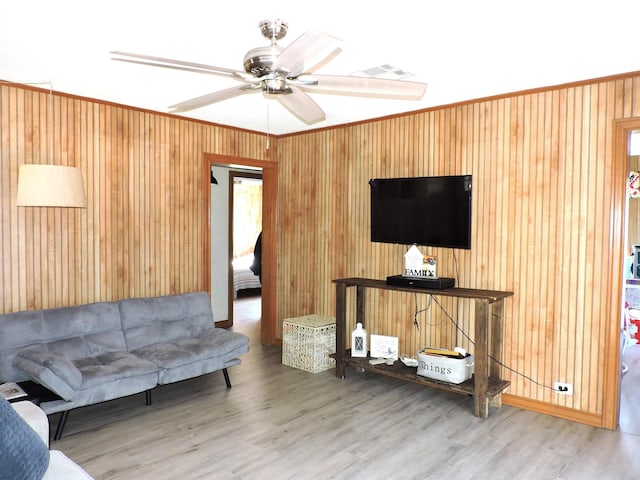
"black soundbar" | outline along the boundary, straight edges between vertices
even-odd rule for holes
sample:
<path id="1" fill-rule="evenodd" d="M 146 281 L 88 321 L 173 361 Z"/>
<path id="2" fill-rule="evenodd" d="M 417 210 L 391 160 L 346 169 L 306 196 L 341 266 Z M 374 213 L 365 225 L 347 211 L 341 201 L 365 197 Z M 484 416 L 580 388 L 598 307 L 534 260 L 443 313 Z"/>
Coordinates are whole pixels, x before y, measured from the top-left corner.
<path id="1" fill-rule="evenodd" d="M 396 275 L 394 276 L 388 276 L 385 282 L 389 285 L 391 285 L 420 288 L 440 290 L 452 287 L 455 285 L 455 279 L 453 278 L 440 277 L 435 279 L 429 278 L 424 278 L 408 277 L 401 275 Z"/>

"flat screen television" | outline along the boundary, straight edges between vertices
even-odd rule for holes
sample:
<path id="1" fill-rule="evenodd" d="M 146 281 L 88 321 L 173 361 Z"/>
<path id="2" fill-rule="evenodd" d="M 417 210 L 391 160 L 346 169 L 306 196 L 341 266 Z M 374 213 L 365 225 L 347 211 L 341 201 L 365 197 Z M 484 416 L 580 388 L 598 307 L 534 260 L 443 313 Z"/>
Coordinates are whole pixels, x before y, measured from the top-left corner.
<path id="1" fill-rule="evenodd" d="M 471 221 L 472 175 L 459 175 L 457 176 L 439 176 L 404 178 L 379 178 L 370 180 L 371 204 L 371 241 L 389 243 L 467 249 L 471 249 Z"/>

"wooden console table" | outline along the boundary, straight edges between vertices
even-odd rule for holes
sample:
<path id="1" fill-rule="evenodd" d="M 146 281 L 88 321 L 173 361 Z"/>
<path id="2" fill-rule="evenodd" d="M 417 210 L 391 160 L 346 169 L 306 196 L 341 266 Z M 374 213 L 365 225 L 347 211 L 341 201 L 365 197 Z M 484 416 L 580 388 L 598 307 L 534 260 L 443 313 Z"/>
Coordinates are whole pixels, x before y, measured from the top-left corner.
<path id="1" fill-rule="evenodd" d="M 347 278 L 332 280 L 336 285 L 336 377 L 345 378 L 345 367 L 351 365 L 376 373 L 448 391 L 474 396 L 474 416 L 488 418 L 490 404 L 501 407 L 501 394 L 511 383 L 500 379 L 499 363 L 501 359 L 503 323 L 504 299 L 513 295 L 513 292 L 470 289 L 462 288 L 452 288 L 437 290 L 391 285 L 382 280 L 359 278 Z M 474 355 L 475 359 L 474 374 L 472 378 L 460 384 L 451 384 L 416 375 L 416 368 L 405 367 L 400 361 L 391 366 L 369 364 L 368 358 L 352 358 L 349 350 L 345 350 L 346 334 L 346 292 L 348 287 L 356 287 L 356 321 L 365 325 L 365 294 L 368 289 L 379 289 L 463 298 L 474 300 L 475 304 Z M 497 361 L 490 362 L 490 357 Z"/>

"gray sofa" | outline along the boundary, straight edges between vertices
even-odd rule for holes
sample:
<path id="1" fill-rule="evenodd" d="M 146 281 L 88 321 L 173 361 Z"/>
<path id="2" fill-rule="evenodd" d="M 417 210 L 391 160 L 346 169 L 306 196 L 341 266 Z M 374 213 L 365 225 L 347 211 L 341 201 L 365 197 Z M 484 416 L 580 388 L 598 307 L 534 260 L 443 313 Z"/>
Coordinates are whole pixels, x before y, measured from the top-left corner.
<path id="1" fill-rule="evenodd" d="M 248 351 L 248 338 L 242 334 L 215 327 L 208 294 L 203 292 L 148 298 L 127 299 L 116 302 L 104 302 L 43 310 L 25 311 L 0 315 L 0 380 L 6 382 L 35 381 L 58 395 L 61 399 L 42 402 L 39 406 L 48 414 L 63 412 L 55 438 L 60 439 L 68 410 L 146 391 L 150 404 L 150 390 L 159 385 L 166 384 L 222 370 L 228 387 L 230 383 L 226 368 L 240 363 L 239 356 Z"/>

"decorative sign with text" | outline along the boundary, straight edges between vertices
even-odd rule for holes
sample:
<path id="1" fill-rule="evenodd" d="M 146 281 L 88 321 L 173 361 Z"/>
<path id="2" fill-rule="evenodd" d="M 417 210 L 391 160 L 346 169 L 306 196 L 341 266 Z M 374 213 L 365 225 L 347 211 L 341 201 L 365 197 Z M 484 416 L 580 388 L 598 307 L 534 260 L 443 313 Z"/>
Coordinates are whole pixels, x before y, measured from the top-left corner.
<path id="1" fill-rule="evenodd" d="M 424 256 L 417 247 L 416 245 L 413 245 L 404 256 L 405 262 L 404 276 L 418 278 L 437 278 L 437 258 L 434 256 Z"/>
<path id="2" fill-rule="evenodd" d="M 381 358 L 397 360 L 398 358 L 398 337 L 370 334 L 371 344 L 370 356 L 373 358 Z"/>

